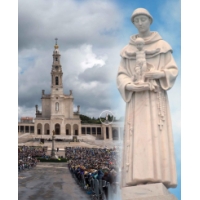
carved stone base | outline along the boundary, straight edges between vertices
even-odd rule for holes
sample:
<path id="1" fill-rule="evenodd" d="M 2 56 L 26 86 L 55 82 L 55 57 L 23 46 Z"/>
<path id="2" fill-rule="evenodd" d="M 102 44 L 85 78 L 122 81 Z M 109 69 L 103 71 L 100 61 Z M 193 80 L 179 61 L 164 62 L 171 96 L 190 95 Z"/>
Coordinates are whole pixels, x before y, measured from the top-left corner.
<path id="1" fill-rule="evenodd" d="M 177 200 L 177 199 L 174 195 L 170 194 L 166 187 L 161 183 L 158 183 L 154 184 L 150 184 L 134 186 L 126 187 L 122 188 L 121 192 L 122 198 L 122 200 Z"/>
<path id="2" fill-rule="evenodd" d="M 56 154 L 56 150 L 54 149 L 52 149 L 51 154 L 51 159 L 58 159 L 58 156 Z"/>

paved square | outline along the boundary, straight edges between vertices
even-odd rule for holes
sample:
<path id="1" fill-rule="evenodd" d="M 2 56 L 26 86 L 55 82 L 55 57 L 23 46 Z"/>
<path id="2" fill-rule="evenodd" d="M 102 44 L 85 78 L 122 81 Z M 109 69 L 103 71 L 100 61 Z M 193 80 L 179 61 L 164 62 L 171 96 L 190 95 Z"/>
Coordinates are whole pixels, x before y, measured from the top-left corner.
<path id="1" fill-rule="evenodd" d="M 29 170 L 25 170 L 21 172 L 19 172 L 18 177 L 18 200 L 42 200 L 46 199 L 51 200 L 86 200 L 90 199 L 88 195 L 77 184 L 69 171 L 66 163 L 38 163 L 37 166 Z"/>

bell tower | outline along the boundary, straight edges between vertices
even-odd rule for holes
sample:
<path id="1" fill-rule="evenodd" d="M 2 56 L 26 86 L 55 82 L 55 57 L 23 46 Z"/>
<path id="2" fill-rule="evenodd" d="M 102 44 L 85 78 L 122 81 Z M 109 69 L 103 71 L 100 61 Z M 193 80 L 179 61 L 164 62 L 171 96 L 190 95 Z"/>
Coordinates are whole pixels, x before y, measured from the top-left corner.
<path id="1" fill-rule="evenodd" d="M 59 51 L 59 47 L 57 43 L 57 39 L 56 37 L 53 53 L 53 61 L 51 71 L 51 94 L 45 94 L 45 90 L 42 90 L 42 110 L 39 112 L 37 104 L 36 106 L 35 131 L 35 135 L 48 135 L 52 134 L 52 131 L 55 131 L 55 134 L 64 136 L 68 135 L 81 134 L 81 123 L 79 109 L 79 105 L 77 112 L 73 112 L 73 102 L 74 98 L 71 89 L 69 94 L 63 94 L 63 85 L 62 78 L 63 74 L 60 59 L 61 56 Z"/>
<path id="2" fill-rule="evenodd" d="M 58 41 L 57 37 L 55 40 L 56 40 L 53 53 L 53 61 L 51 73 L 51 92 L 52 96 L 54 94 L 59 94 L 57 95 L 63 94 L 63 88 L 62 77 L 63 73 L 62 71 L 62 67 L 60 63 L 60 58 L 61 56 L 59 52 L 59 47 L 57 43 L 57 39 Z"/>

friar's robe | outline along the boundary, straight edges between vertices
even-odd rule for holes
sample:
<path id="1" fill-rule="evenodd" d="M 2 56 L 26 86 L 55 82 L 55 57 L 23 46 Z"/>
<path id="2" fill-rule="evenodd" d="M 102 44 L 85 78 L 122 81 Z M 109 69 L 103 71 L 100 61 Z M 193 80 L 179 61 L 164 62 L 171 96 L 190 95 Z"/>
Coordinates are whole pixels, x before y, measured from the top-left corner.
<path id="1" fill-rule="evenodd" d="M 122 187 L 148 183 L 162 183 L 167 187 L 176 187 L 177 181 L 175 158 L 174 149 L 172 128 L 169 105 L 166 91 L 172 87 L 178 74 L 178 70 L 175 62 L 172 56 L 172 50 L 169 44 L 163 40 L 157 32 L 151 32 L 151 36 L 144 39 L 145 41 L 144 49 L 150 51 L 158 48 L 161 50 L 152 55 L 146 55 L 146 59 L 147 65 L 154 66 L 154 69 L 163 71 L 166 77 L 155 80 L 158 86 L 158 92 L 147 90 L 148 91 L 136 92 L 125 90 L 126 85 L 133 82 L 132 78 L 135 74 L 134 70 L 136 61 L 134 54 L 137 50 L 135 44 L 136 35 L 131 36 L 130 43 L 121 50 L 121 61 L 118 72 L 117 79 L 117 83 L 119 91 L 123 99 L 126 103 L 126 111 L 125 118 L 123 158 L 122 177 Z"/>

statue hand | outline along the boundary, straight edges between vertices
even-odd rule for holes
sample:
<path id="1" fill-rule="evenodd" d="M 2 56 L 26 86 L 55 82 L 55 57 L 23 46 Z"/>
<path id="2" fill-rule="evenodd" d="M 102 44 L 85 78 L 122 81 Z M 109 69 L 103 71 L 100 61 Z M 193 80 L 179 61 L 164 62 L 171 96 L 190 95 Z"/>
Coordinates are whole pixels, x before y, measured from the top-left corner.
<path id="1" fill-rule="evenodd" d="M 152 79 L 159 79 L 165 77 L 165 73 L 162 71 L 154 70 L 149 72 L 148 71 L 145 75 L 145 78 Z"/>
<path id="2" fill-rule="evenodd" d="M 126 86 L 126 90 L 137 92 L 146 91 L 146 90 L 150 90 L 150 87 L 148 83 L 143 83 L 136 85 L 132 83 L 131 84 L 127 84 Z"/>

